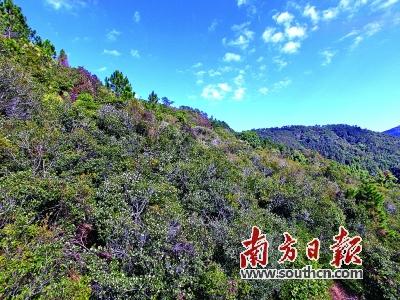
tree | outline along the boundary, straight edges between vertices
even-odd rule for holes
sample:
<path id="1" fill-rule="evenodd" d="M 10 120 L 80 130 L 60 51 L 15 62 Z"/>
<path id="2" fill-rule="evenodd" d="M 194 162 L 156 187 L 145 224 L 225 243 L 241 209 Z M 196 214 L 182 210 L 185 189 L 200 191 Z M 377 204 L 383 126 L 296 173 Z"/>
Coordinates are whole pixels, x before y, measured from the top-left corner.
<path id="1" fill-rule="evenodd" d="M 148 98 L 149 103 L 154 104 L 158 103 L 159 99 L 157 95 L 153 90 L 149 95 Z"/>
<path id="2" fill-rule="evenodd" d="M 107 88 L 114 92 L 117 96 L 123 98 L 121 99 L 127 100 L 133 98 L 135 94 L 132 90 L 132 87 L 127 77 L 123 75 L 123 73 L 117 70 L 108 78 L 107 76 L 105 79 L 105 84 Z"/>
<path id="3" fill-rule="evenodd" d="M 25 17 L 22 13 L 21 8 L 15 5 L 12 0 L 5 0 L 0 2 L 0 33 L 4 36 L 8 38 L 22 38 L 29 39 L 32 33 L 32 31 L 28 25 Z"/>
<path id="4" fill-rule="evenodd" d="M 170 106 L 175 102 L 171 100 L 166 97 L 162 97 L 161 101 L 162 101 L 163 104 L 167 106 Z"/>
<path id="5" fill-rule="evenodd" d="M 64 49 L 61 49 L 61 50 L 58 57 L 58 61 L 59 65 L 63 66 L 64 67 L 69 67 L 68 58 L 66 53 Z"/>
<path id="6" fill-rule="evenodd" d="M 39 41 L 37 44 L 42 50 L 44 54 L 50 57 L 55 58 L 56 55 L 55 46 L 47 39 L 43 41 Z"/>

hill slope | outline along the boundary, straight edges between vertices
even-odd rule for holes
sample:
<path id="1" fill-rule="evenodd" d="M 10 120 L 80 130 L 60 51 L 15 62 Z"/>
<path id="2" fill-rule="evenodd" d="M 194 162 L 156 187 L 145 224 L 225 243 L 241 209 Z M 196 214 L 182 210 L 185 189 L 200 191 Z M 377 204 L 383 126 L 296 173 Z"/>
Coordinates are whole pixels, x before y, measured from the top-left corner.
<path id="1" fill-rule="evenodd" d="M 386 134 L 397 137 L 400 137 L 400 126 L 393 128 L 384 132 Z"/>
<path id="2" fill-rule="evenodd" d="M 320 260 L 312 263 L 315 268 L 329 268 L 333 253 L 329 248 L 341 224 L 352 234 L 363 236 L 364 281 L 342 281 L 349 293 L 369 299 L 396 299 L 400 287 L 398 257 L 400 250 L 400 188 L 391 177 L 374 177 L 326 159 L 315 153 L 300 155 L 264 142 L 255 133 L 237 135 L 222 122 L 208 118 L 205 114 L 189 108 L 176 108 L 160 104 L 154 93 L 149 101 L 135 98 L 128 79 L 118 72 L 112 75 L 122 86 L 112 83 L 105 86 L 86 69 L 69 67 L 64 52 L 55 58 L 53 45 L 34 36 L 21 17 L 14 17 L 21 11 L 9 1 L 0 2 L 0 29 L 14 33 L 0 36 L 0 299 L 327 299 L 334 281 L 280 280 L 248 281 L 239 279 L 239 255 L 244 249 L 241 242 L 249 237 L 252 226 L 259 226 L 270 242 L 268 268 L 280 267 L 277 262 L 282 254 L 278 249 L 286 230 L 298 239 L 299 255 L 295 263 L 285 263 L 284 267 L 303 267 L 311 262 L 304 256 L 306 243 L 317 236 L 321 242 Z"/>
<path id="3" fill-rule="evenodd" d="M 270 139 L 274 142 L 283 144 L 295 149 L 308 149 L 315 150 L 325 157 L 347 165 L 356 164 L 368 170 L 373 173 L 377 173 L 379 169 L 386 170 L 394 168 L 398 166 L 400 162 L 400 139 L 381 133 L 371 131 L 354 126 L 344 125 L 328 125 L 326 126 L 288 126 L 280 128 L 273 128 L 259 129 L 255 130 L 261 137 Z"/>

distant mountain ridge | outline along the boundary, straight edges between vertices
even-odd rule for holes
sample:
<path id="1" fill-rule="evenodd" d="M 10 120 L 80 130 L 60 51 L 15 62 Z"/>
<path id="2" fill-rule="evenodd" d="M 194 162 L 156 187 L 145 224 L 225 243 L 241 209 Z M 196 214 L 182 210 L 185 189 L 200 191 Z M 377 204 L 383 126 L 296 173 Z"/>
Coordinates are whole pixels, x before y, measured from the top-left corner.
<path id="1" fill-rule="evenodd" d="M 397 126 L 397 127 L 390 129 L 386 131 L 384 131 L 384 133 L 395 137 L 400 137 L 400 126 Z"/>
<path id="2" fill-rule="evenodd" d="M 276 143 L 283 144 L 291 148 L 302 150 L 309 149 L 314 150 L 326 157 L 347 165 L 354 164 L 358 164 L 372 173 L 376 173 L 379 170 L 397 170 L 400 163 L 400 139 L 385 133 L 381 133 L 372 131 L 355 126 L 345 125 L 328 125 L 324 126 L 287 126 L 280 128 L 273 128 L 255 129 L 261 138 L 267 138 Z"/>

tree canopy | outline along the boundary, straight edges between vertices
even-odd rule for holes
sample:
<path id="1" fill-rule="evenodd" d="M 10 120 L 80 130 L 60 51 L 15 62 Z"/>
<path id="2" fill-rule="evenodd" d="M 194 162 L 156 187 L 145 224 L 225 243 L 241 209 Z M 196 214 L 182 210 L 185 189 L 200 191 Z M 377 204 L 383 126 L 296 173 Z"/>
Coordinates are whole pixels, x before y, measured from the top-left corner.
<path id="1" fill-rule="evenodd" d="M 122 72 L 121 72 L 117 70 L 112 73 L 110 77 L 106 77 L 105 82 L 106 87 L 113 91 L 117 96 L 122 98 L 126 100 L 133 98 L 135 94 L 132 89 L 132 87 L 127 76 L 124 76 Z"/>

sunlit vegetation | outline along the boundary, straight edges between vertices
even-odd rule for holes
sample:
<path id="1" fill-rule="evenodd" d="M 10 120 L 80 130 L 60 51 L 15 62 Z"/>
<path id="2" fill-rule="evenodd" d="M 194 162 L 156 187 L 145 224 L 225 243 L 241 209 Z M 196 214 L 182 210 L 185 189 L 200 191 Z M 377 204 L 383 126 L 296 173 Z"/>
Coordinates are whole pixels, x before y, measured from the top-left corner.
<path id="1" fill-rule="evenodd" d="M 363 236 L 364 281 L 343 281 L 349 293 L 372 299 L 398 299 L 400 287 L 399 253 L 400 249 L 400 187 L 388 173 L 372 176 L 361 168 L 352 168 L 324 158 L 314 152 L 301 152 L 261 139 L 252 132 L 237 134 L 224 122 L 210 118 L 203 112 L 188 107 L 174 108 L 170 99 L 152 92 L 147 100 L 137 99 L 128 78 L 120 72 L 115 72 L 103 83 L 83 67 L 71 68 L 64 50 L 57 57 L 50 43 L 43 42 L 28 26 L 20 10 L 9 0 L 0 3 L 0 299 L 327 299 L 332 281 L 243 281 L 239 279 L 239 254 L 242 250 L 241 241 L 247 239 L 253 225 L 259 226 L 273 244 L 270 255 L 271 267 L 277 267 L 277 244 L 281 242 L 283 232 L 288 231 L 303 243 L 317 236 L 322 240 L 321 258 L 314 266 L 328 268 L 332 254 L 329 247 L 340 225 L 345 225 L 352 234 Z M 298 266 L 302 267 L 308 262 L 299 256 Z"/>

